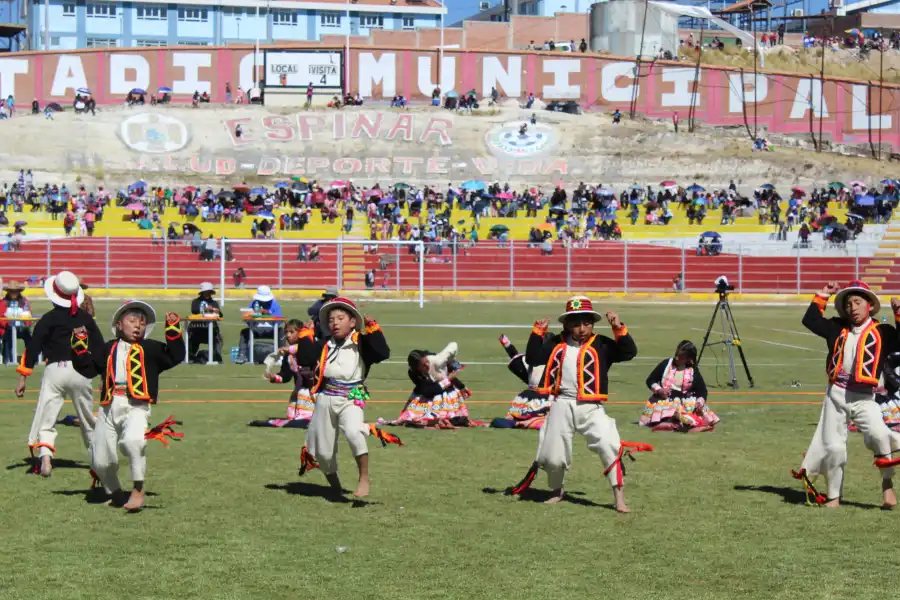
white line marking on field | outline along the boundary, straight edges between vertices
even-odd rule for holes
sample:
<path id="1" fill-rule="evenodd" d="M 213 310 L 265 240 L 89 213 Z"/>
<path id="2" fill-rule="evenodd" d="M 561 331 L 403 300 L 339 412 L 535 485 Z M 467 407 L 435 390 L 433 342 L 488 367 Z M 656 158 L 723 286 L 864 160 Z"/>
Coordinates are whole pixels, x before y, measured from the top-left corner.
<path id="1" fill-rule="evenodd" d="M 794 345 L 754 338 L 747 338 L 743 337 L 740 339 L 783 347 L 811 352 L 822 352 L 819 350 L 806 347 Z M 706 330 L 697 328 L 691 328 L 691 330 L 706 332 Z M 721 332 L 717 331 L 713 328 L 712 332 L 721 336 Z"/>
<path id="2" fill-rule="evenodd" d="M 802 335 L 814 337 L 820 337 L 808 331 L 796 330 L 791 330 L 775 328 L 758 325 L 751 324 L 749 327 L 768 331 L 772 331 L 776 332 L 793 334 Z"/>

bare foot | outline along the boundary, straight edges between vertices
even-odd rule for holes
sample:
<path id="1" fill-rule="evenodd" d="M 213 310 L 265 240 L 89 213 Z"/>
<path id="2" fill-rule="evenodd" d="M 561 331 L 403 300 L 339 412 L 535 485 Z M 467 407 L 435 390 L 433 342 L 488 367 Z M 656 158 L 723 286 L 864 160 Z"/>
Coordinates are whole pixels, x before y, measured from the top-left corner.
<path id="1" fill-rule="evenodd" d="M 135 490 L 132 491 L 127 503 L 122 507 L 129 512 L 139 512 L 142 508 L 144 504 L 144 500 L 145 496 L 143 491 Z"/>
<path id="2" fill-rule="evenodd" d="M 561 489 L 553 490 L 553 496 L 544 502 L 545 504 L 550 505 L 562 502 L 564 499 L 564 492 L 563 488 L 559 488 Z"/>
<path id="3" fill-rule="evenodd" d="M 368 496 L 369 492 L 369 479 L 366 477 L 359 480 L 357 489 L 353 492 L 353 496 L 358 497 L 364 497 Z"/>
<path id="4" fill-rule="evenodd" d="M 892 480 L 883 480 L 883 501 L 882 508 L 888 510 L 892 509 L 893 507 L 897 505 L 897 499 L 893 487 Z"/>
<path id="5" fill-rule="evenodd" d="M 838 498 L 836 499 L 830 500 L 826 502 L 823 506 L 827 508 L 839 508 L 840 506 L 840 499 Z"/>
<path id="6" fill-rule="evenodd" d="M 713 427 L 709 426 L 699 426 L 697 427 L 692 428 L 687 432 L 692 433 L 697 433 L 711 431 L 713 430 Z"/>
<path id="7" fill-rule="evenodd" d="M 631 513 L 630 508 L 626 504 L 624 500 L 624 491 L 622 486 L 616 486 L 613 488 L 614 496 L 614 500 L 616 511 L 620 513 Z"/>
<path id="8" fill-rule="evenodd" d="M 45 456 L 41 457 L 40 466 L 40 474 L 42 477 L 49 478 L 52 473 L 52 460 L 51 456 Z"/>
<path id="9" fill-rule="evenodd" d="M 125 504 L 127 500 L 126 496 L 124 491 L 120 489 L 112 493 L 110 499 L 106 503 L 106 504 L 115 508 L 122 508 Z"/>

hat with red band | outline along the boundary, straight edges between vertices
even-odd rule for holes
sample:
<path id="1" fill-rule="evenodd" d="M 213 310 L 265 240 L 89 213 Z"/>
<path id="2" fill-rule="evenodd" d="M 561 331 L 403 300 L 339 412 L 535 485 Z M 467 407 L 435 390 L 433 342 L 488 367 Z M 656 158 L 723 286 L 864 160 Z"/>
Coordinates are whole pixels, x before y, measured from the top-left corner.
<path id="1" fill-rule="evenodd" d="M 593 309 L 591 300 L 585 296 L 573 296 L 567 301 L 566 305 L 565 312 L 558 316 L 558 321 L 563 324 L 567 318 L 575 316 L 589 316 L 593 318 L 594 322 L 601 320 L 601 315 Z"/>
<path id="2" fill-rule="evenodd" d="M 863 296 L 869 303 L 871 307 L 870 311 L 870 315 L 874 315 L 878 313 L 880 309 L 880 301 L 878 297 L 865 282 L 858 280 L 853 280 L 845 287 L 840 290 L 835 297 L 835 308 L 841 317 L 847 319 L 849 316 L 846 310 L 846 298 L 851 295 Z"/>
<path id="3" fill-rule="evenodd" d="M 353 301 L 345 297 L 338 296 L 324 303 L 319 312 L 319 322 L 324 329 L 327 329 L 328 321 L 328 316 L 332 310 L 339 309 L 345 310 L 355 318 L 357 323 L 355 329 L 360 330 L 364 328 L 363 318 L 359 310 Z"/>
<path id="4" fill-rule="evenodd" d="M 84 292 L 80 285 L 80 281 L 76 275 L 69 271 L 62 271 L 58 275 L 51 277 L 45 282 L 44 289 L 47 296 L 54 305 L 69 309 L 70 314 L 76 314 L 79 306 L 84 302 Z"/>

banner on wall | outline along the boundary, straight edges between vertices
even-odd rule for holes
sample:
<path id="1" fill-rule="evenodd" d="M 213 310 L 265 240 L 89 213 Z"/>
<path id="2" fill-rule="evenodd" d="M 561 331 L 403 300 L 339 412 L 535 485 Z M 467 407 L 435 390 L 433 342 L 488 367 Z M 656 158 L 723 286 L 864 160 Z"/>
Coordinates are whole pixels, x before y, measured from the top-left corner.
<path id="1" fill-rule="evenodd" d="M 342 86 L 343 76 L 343 54 L 339 52 L 301 51 L 266 51 L 264 55 L 265 65 L 265 86 L 270 87 L 306 88 L 310 84 L 315 88 L 338 88 Z"/>

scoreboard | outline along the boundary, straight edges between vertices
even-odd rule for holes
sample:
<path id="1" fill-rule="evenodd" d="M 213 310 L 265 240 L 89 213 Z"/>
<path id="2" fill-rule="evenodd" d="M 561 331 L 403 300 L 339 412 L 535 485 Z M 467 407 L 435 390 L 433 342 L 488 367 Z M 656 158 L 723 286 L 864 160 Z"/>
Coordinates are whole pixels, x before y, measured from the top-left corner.
<path id="1" fill-rule="evenodd" d="M 265 51 L 264 57 L 265 65 L 264 86 L 269 87 L 306 88 L 310 84 L 315 88 L 341 88 L 343 83 L 343 54 L 339 52 L 330 52 L 304 51 Z M 285 79 L 286 84 L 282 85 L 282 75 Z"/>

